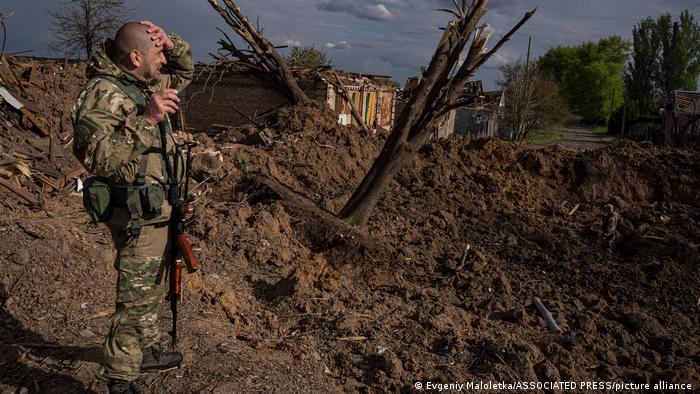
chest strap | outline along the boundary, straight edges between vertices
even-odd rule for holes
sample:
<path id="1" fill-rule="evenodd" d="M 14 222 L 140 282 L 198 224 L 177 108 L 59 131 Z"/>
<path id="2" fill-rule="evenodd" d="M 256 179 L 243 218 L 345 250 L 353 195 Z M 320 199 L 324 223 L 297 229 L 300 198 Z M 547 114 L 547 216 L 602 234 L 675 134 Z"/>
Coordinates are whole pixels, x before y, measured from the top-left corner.
<path id="1" fill-rule="evenodd" d="M 141 162 L 138 174 L 134 183 L 135 188 L 139 188 L 145 186 L 145 179 L 149 155 L 151 153 L 161 153 L 161 162 L 164 178 L 166 182 L 172 178 L 170 163 L 167 157 L 165 135 L 170 129 L 170 124 L 166 113 L 163 121 L 158 124 L 160 131 L 158 134 L 160 148 L 156 148 L 150 147 L 142 152 Z M 99 78 L 106 80 L 110 82 L 117 87 L 135 103 L 137 107 L 137 114 L 142 115 L 145 111 L 149 99 L 142 90 L 132 83 L 127 83 L 123 80 L 112 76 L 100 76 Z M 131 221 L 130 231 L 133 237 L 139 237 L 141 226 L 140 220 L 141 212 L 136 206 L 137 202 L 132 201 L 131 204 L 127 203 L 127 207 L 130 213 Z"/>

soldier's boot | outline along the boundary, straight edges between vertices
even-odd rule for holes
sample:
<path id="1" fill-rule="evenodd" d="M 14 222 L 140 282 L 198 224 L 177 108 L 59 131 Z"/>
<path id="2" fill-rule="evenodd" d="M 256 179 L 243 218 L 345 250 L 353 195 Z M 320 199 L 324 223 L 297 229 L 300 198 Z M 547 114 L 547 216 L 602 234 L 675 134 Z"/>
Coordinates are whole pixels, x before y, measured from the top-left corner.
<path id="1" fill-rule="evenodd" d="M 135 385 L 131 382 L 120 380 L 108 380 L 108 390 L 109 394 L 139 394 L 140 392 Z"/>
<path id="2" fill-rule="evenodd" d="M 183 359 L 182 353 L 176 351 L 170 352 L 164 351 L 159 343 L 143 350 L 143 358 L 141 366 L 141 372 L 170 369 L 171 368 L 179 367 Z"/>

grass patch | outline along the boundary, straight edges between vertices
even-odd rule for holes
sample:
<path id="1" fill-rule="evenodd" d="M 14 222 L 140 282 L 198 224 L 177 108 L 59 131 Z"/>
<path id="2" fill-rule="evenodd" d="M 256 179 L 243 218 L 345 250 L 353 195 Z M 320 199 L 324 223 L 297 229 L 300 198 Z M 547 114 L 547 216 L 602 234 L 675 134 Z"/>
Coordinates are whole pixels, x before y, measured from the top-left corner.
<path id="1" fill-rule="evenodd" d="M 552 125 L 544 128 L 536 129 L 531 130 L 523 141 L 529 144 L 540 145 L 544 145 L 558 140 L 562 138 L 565 132 L 563 125 Z"/>
<path id="2" fill-rule="evenodd" d="M 623 138 L 618 135 L 612 135 L 606 134 L 602 136 L 602 141 L 609 144 L 614 144 L 620 142 L 622 139 Z"/>
<path id="3" fill-rule="evenodd" d="M 608 144 L 614 144 L 619 142 L 623 139 L 618 135 L 609 134 L 606 126 L 596 126 L 591 128 L 592 131 L 600 136 L 602 141 Z"/>
<path id="4" fill-rule="evenodd" d="M 608 132 L 608 130 L 606 126 L 596 126 L 590 129 L 595 133 L 600 134 L 607 134 Z"/>

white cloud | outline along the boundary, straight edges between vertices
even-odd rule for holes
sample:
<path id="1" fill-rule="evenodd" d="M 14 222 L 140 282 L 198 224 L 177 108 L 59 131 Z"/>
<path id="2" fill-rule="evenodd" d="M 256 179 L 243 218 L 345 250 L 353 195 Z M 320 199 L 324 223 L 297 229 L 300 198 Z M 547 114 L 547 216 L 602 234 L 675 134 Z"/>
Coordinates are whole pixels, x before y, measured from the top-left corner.
<path id="1" fill-rule="evenodd" d="M 299 47 L 301 46 L 301 42 L 296 40 L 288 39 L 284 41 L 283 44 L 284 45 L 291 47 Z"/>
<path id="2" fill-rule="evenodd" d="M 350 49 L 350 45 L 346 42 L 348 41 L 339 41 L 337 42 L 327 42 L 325 43 L 325 47 L 329 49 Z"/>
<path id="3" fill-rule="evenodd" d="M 318 4 L 318 9 L 323 11 L 334 12 L 344 12 L 355 16 L 362 19 L 366 19 L 378 21 L 385 21 L 393 19 L 394 15 L 389 11 L 385 5 L 380 3 L 372 5 L 366 4 L 358 4 L 353 0 L 334 0 L 333 2 L 329 1 Z"/>

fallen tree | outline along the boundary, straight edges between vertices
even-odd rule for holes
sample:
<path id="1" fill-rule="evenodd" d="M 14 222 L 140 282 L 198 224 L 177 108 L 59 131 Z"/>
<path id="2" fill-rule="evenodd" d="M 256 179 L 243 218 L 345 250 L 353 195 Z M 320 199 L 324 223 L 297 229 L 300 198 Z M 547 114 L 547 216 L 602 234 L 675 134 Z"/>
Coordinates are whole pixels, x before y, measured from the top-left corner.
<path id="1" fill-rule="evenodd" d="M 485 49 L 490 36 L 485 31 L 488 25 L 477 25 L 485 13 L 488 0 L 474 0 L 470 6 L 466 0 L 454 0 L 455 10 L 440 9 L 454 15 L 446 27 L 424 76 L 398 119 L 380 154 L 337 217 L 351 224 L 365 224 L 373 209 L 390 182 L 398 171 L 426 141 L 433 132 L 436 120 L 451 110 L 467 104 L 463 91 L 465 85 L 480 66 L 486 61 L 534 14 L 535 10 L 526 13 L 520 21 L 490 50 Z M 207 0 L 211 4 L 242 39 L 248 43 L 250 50 L 238 49 L 224 32 L 226 39 L 220 41 L 222 48 L 237 58 L 237 62 L 247 67 L 256 75 L 264 79 L 273 79 L 287 94 L 293 104 L 305 104 L 311 101 L 299 87 L 283 57 L 278 54 L 274 47 L 241 13 L 240 9 L 233 0 L 223 0 L 225 7 L 220 6 L 218 0 Z M 458 65 L 461 55 L 469 43 L 468 50 L 463 62 Z"/>
<path id="2" fill-rule="evenodd" d="M 214 56 L 222 63 L 230 61 L 249 69 L 252 74 L 262 80 L 270 82 L 286 95 L 292 105 L 309 103 L 311 100 L 298 85 L 296 80 L 292 74 L 286 61 L 277 51 L 275 46 L 271 44 L 253 24 L 242 14 L 239 6 L 232 0 L 223 0 L 223 7 L 218 0 L 208 0 L 210 4 L 223 18 L 226 22 L 248 45 L 248 49 L 238 48 L 223 30 L 224 38 L 219 41 L 220 49 L 226 52 L 220 56 Z M 233 56 L 233 61 L 228 56 Z"/>
<path id="3" fill-rule="evenodd" d="M 455 16 L 448 23 L 424 76 L 397 121 L 379 156 L 339 214 L 340 218 L 351 224 L 365 224 L 375 206 L 390 182 L 401 167 L 408 162 L 434 131 L 435 120 L 450 111 L 465 104 L 460 97 L 466 83 L 481 65 L 485 62 L 534 14 L 535 10 L 526 13 L 523 17 L 489 52 L 485 47 L 491 35 L 485 33 L 486 25 L 477 25 L 485 13 L 488 0 L 474 0 L 470 7 L 465 0 L 459 4 L 454 0 L 456 10 L 442 9 Z M 460 55 L 470 41 L 469 48 L 463 63 L 459 66 Z"/>

